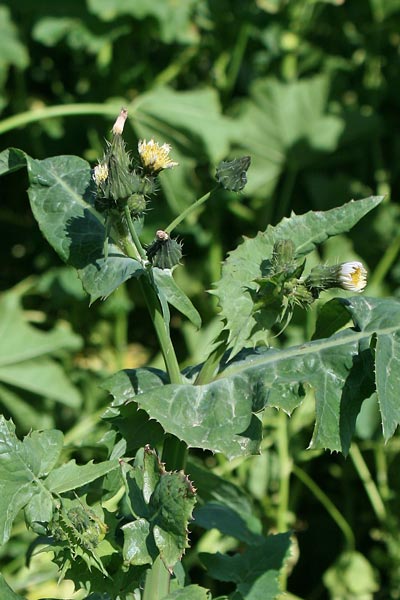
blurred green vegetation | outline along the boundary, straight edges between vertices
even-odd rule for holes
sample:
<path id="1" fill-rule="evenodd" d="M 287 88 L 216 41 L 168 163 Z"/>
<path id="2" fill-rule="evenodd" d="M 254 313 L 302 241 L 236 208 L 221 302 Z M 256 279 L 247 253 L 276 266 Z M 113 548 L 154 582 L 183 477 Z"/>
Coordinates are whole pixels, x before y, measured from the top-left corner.
<path id="1" fill-rule="evenodd" d="M 132 148 L 143 137 L 171 143 L 180 168 L 162 175 L 163 200 L 148 213 L 144 235 L 147 239 L 212 186 L 217 161 L 247 153 L 253 158 L 244 195 L 221 193 L 178 229 L 184 244 L 184 267 L 177 271 L 177 279 L 201 313 L 206 326 L 195 339 L 194 327 L 177 315 L 172 318 L 172 332 L 180 360 L 185 366 L 201 359 L 218 326 L 215 301 L 205 292 L 219 276 L 221 261 L 242 239 L 290 214 L 336 207 L 353 198 L 384 194 L 384 203 L 349 234 L 332 239 L 319 250 L 318 259 L 330 262 L 362 258 L 370 272 L 367 294 L 399 296 L 400 272 L 397 259 L 400 246 L 400 98 L 400 0 L 135 0 L 67 0 L 59 4 L 48 0 L 3 0 L 0 10 L 0 148 L 18 147 L 37 159 L 57 154 L 76 154 L 94 163 L 102 154 L 104 140 L 121 105 L 129 108 L 130 124 L 125 137 Z M 70 455 L 81 461 L 106 456 L 107 427 L 99 418 L 108 400 L 98 383 L 119 368 L 161 364 L 156 338 L 132 280 L 105 301 L 90 306 L 75 273 L 63 264 L 43 239 L 29 210 L 24 177 L 16 173 L 0 180 L 1 266 L 0 404 L 5 415 L 12 416 L 21 435 L 33 428 L 57 427 L 65 432 Z M 198 454 L 207 467 L 247 490 L 266 532 L 279 530 L 282 508 L 278 482 L 285 478 L 290 489 L 288 522 L 297 535 L 287 590 L 302 599 L 400 598 L 400 578 L 398 436 L 384 448 L 374 402 L 365 402 L 357 424 L 358 438 L 348 458 L 306 450 L 312 430 L 313 402 L 310 397 L 290 420 L 272 411 L 265 420 L 264 454 L 242 462 Z M 40 555 L 29 570 L 23 566 L 30 537 L 21 520 L 10 543 L 0 551 L 4 575 L 11 586 L 30 600 L 57 595 L 54 568 Z M 186 564 L 193 581 L 210 587 L 216 595 L 230 590 L 205 578 L 197 553 L 235 547 L 230 537 L 194 526 Z M 22 381 L 16 367 L 14 380 L 3 377 L 12 339 L 16 348 L 43 345 L 43 352 L 31 355 L 29 382 Z M 298 313 L 290 326 L 274 344 L 298 343 L 312 336 L 316 316 L 315 310 Z M 51 397 L 42 394 L 44 371 L 54 390 Z M 357 588 L 350 587 L 356 578 L 364 583 Z M 363 555 L 343 553 L 357 549 Z"/>

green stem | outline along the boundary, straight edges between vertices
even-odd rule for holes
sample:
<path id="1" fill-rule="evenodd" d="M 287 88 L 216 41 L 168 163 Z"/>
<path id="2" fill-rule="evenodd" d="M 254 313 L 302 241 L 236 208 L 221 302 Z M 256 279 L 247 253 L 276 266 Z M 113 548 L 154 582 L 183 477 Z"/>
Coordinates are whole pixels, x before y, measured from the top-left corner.
<path id="1" fill-rule="evenodd" d="M 165 322 L 160 303 L 157 295 L 150 278 L 150 273 L 146 272 L 143 277 L 139 278 L 138 282 L 141 289 L 154 326 L 161 349 L 166 367 L 171 383 L 182 383 L 182 378 L 175 352 L 169 333 L 169 325 Z M 141 256 L 141 251 L 145 253 L 139 241 L 139 248 L 132 242 L 125 239 L 124 249 L 131 258 L 136 259 L 138 252 Z M 132 221 L 129 214 L 129 221 L 127 218 L 127 224 Z"/>
<path id="2" fill-rule="evenodd" d="M 114 117 L 120 111 L 120 106 L 115 104 L 77 103 L 79 104 L 68 104 L 41 108 L 20 113 L 7 118 L 0 122 L 0 135 L 13 129 L 25 126 L 31 123 L 41 121 L 50 118 L 71 116 L 84 115 L 101 115 L 106 117 L 110 116 Z"/>
<path id="3" fill-rule="evenodd" d="M 181 223 L 186 217 L 198 208 L 211 197 L 212 194 L 217 190 L 219 186 L 217 186 L 211 190 L 199 199 L 193 204 L 188 207 L 179 215 L 166 227 L 165 232 L 167 233 L 171 233 L 175 227 Z"/>
<path id="4" fill-rule="evenodd" d="M 330 516 L 342 532 L 346 542 L 347 550 L 355 550 L 355 538 L 350 525 L 323 490 L 316 484 L 314 480 L 310 478 L 308 474 L 295 464 L 293 464 L 292 469 L 293 474 L 308 488 L 315 497 L 324 507 Z"/>
<path id="5" fill-rule="evenodd" d="M 124 214 L 128 228 L 132 238 L 134 244 L 142 260 L 147 261 L 147 257 L 146 253 L 143 248 L 140 241 L 133 223 L 128 205 L 126 204 L 124 208 Z"/>
<path id="6" fill-rule="evenodd" d="M 277 444 L 280 476 L 279 503 L 277 517 L 277 531 L 282 532 L 286 531 L 288 526 L 288 522 L 287 518 L 288 514 L 289 498 L 290 476 L 292 471 L 292 461 L 289 454 L 288 443 L 287 416 L 283 411 L 279 411 L 278 417 L 277 438 Z"/>
<path id="7" fill-rule="evenodd" d="M 182 383 L 182 378 L 179 367 L 174 348 L 171 341 L 169 333 L 169 326 L 165 321 L 157 295 L 151 283 L 148 278 L 139 280 L 144 298 L 152 320 L 160 345 L 166 367 L 169 377 L 170 383 L 177 384 Z"/>
<path id="8" fill-rule="evenodd" d="M 350 448 L 349 454 L 352 460 L 354 466 L 364 486 L 366 492 L 376 516 L 381 523 L 386 520 L 386 509 L 377 487 L 373 479 L 366 463 L 357 445 L 353 443 Z"/>
<path id="9" fill-rule="evenodd" d="M 377 286 L 382 283 L 386 275 L 392 266 L 400 250 L 400 235 L 393 239 L 390 245 L 389 245 L 384 254 L 371 275 L 369 283 L 371 287 L 373 286 Z"/>

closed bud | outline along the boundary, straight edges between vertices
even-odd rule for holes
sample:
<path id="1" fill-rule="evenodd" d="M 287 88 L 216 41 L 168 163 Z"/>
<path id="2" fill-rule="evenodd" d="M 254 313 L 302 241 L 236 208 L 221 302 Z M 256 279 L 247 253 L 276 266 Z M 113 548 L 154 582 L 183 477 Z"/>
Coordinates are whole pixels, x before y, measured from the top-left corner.
<path id="1" fill-rule="evenodd" d="M 285 239 L 283 240 L 279 240 L 275 243 L 273 247 L 272 260 L 272 268 L 275 273 L 279 271 L 285 270 L 293 266 L 294 262 L 295 246 L 291 239 Z"/>
<path id="2" fill-rule="evenodd" d="M 129 197 L 127 202 L 132 216 L 134 217 L 139 215 L 145 211 L 146 207 L 146 200 L 143 194 L 135 193 Z"/>
<path id="3" fill-rule="evenodd" d="M 156 233 L 156 238 L 151 245 L 147 248 L 146 253 L 149 260 L 153 265 L 161 269 L 170 269 L 179 263 L 182 256 L 182 244 L 169 237 L 168 233 L 162 230 L 158 230 Z"/>

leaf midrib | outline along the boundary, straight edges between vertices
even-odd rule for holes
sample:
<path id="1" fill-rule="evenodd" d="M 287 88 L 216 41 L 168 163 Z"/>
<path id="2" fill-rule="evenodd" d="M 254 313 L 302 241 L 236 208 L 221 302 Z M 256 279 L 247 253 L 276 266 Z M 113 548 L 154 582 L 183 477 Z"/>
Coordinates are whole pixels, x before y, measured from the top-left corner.
<path id="1" fill-rule="evenodd" d="M 321 352 L 333 348 L 350 344 L 365 339 L 370 338 L 373 334 L 382 335 L 390 334 L 400 330 L 400 325 L 396 326 L 359 332 L 353 332 L 353 334 L 342 335 L 338 337 L 312 341 L 306 344 L 299 345 L 283 350 L 271 350 L 270 357 L 268 351 L 262 356 L 258 358 L 251 358 L 251 365 L 249 359 L 242 361 L 238 364 L 231 366 L 215 377 L 214 381 L 239 374 L 246 370 L 253 369 L 271 364 L 299 356 L 303 356 Z"/>

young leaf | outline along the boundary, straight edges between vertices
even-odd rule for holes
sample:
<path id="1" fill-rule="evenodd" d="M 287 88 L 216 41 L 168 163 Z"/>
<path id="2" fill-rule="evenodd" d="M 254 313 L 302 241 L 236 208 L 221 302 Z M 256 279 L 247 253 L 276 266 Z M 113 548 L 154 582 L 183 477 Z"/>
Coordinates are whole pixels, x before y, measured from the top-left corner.
<path id="1" fill-rule="evenodd" d="M 253 313 L 254 301 L 250 292 L 257 289 L 256 280 L 264 275 L 265 267 L 272 256 L 274 243 L 280 240 L 289 239 L 294 243 L 296 256 L 301 257 L 311 252 L 316 246 L 330 237 L 349 230 L 364 216 L 381 202 L 382 197 L 372 197 L 352 202 L 325 212 L 309 212 L 301 216 L 293 215 L 289 218 L 285 218 L 275 227 L 269 226 L 265 232 L 260 232 L 254 239 L 246 239 L 237 249 L 230 253 L 223 266 L 221 280 L 215 284 L 216 289 L 212 293 L 218 296 L 225 327 L 229 332 L 229 343 L 233 355 L 250 342 L 254 345 L 259 341 L 266 342 L 271 325 L 268 311 Z"/>
<path id="2" fill-rule="evenodd" d="M 164 564 L 171 573 L 175 564 L 179 561 L 188 545 L 187 526 L 192 517 L 192 512 L 195 502 L 195 490 L 187 477 L 181 472 L 165 472 L 154 451 L 147 447 L 143 450 L 139 450 L 136 457 L 134 468 L 123 463 L 122 468 L 127 494 L 127 503 L 136 524 L 124 528 L 126 557 L 133 564 L 146 564 L 142 561 L 154 560 L 157 555 L 157 549 Z M 133 548 L 133 536 L 136 531 L 139 535 L 137 548 Z"/>
<path id="3" fill-rule="evenodd" d="M 201 318 L 197 310 L 189 299 L 176 283 L 170 270 L 166 270 L 155 268 L 153 270 L 154 278 L 158 288 L 163 292 L 169 304 L 170 304 L 190 320 L 197 329 L 200 329 L 201 325 Z"/>
<path id="4" fill-rule="evenodd" d="M 160 553 L 161 558 L 168 570 L 172 571 L 173 567 L 182 556 L 188 546 L 188 537 L 187 526 L 192 517 L 192 511 L 196 501 L 195 496 L 195 491 L 188 478 L 182 472 L 176 473 L 162 473 L 158 483 L 150 500 L 150 506 L 154 515 L 152 522 L 154 539 Z"/>
<path id="5" fill-rule="evenodd" d="M 248 155 L 243 157 L 229 161 L 221 161 L 216 170 L 216 179 L 222 186 L 226 190 L 238 192 L 242 190 L 247 184 L 247 171 L 250 165 L 251 159 Z"/>

